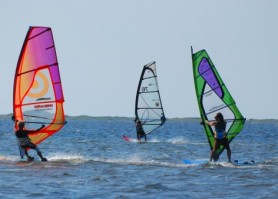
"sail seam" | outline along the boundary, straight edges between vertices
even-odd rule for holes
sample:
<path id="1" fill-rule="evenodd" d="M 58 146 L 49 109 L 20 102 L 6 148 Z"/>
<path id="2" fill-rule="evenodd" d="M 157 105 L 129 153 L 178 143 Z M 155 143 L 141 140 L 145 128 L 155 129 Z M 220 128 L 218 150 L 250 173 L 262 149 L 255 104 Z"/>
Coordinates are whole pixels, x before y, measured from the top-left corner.
<path id="1" fill-rule="evenodd" d="M 202 75 L 210 70 L 214 71 L 213 70 L 213 68 L 214 66 L 209 64 L 210 67 L 206 70 L 203 72 L 198 74 L 200 75 L 196 76 L 196 78 L 202 77 L 203 79 Z"/>
<path id="2" fill-rule="evenodd" d="M 155 107 L 151 108 L 153 107 L 146 108 L 142 108 L 138 107 L 137 109 L 161 109 L 162 111 L 162 108 L 153 108 Z"/>
<path id="3" fill-rule="evenodd" d="M 46 48 L 44 49 L 48 50 L 55 47 L 54 45 Z"/>
<path id="4" fill-rule="evenodd" d="M 145 92 L 139 92 L 139 94 L 146 93 L 153 93 L 157 92 L 158 93 L 160 91 L 149 91 Z"/>
<path id="5" fill-rule="evenodd" d="M 207 113 L 206 115 L 209 115 L 210 114 L 218 111 L 231 106 L 236 104 L 237 103 L 232 103 L 228 105 L 227 105 L 213 111 Z"/>
<path id="6" fill-rule="evenodd" d="M 154 78 L 158 77 L 155 75 L 151 77 L 148 77 L 142 78 L 142 80 Z"/>
<path id="7" fill-rule="evenodd" d="M 219 88 L 222 88 L 226 85 L 223 83 L 218 85 L 221 85 L 219 86 L 218 86 L 208 91 L 203 93 L 204 95 L 210 92 L 214 91 Z M 211 88 L 211 87 L 210 86 L 210 88 Z"/>
<path id="8" fill-rule="evenodd" d="M 29 40 L 31 40 L 42 34 L 44 34 L 46 32 L 50 30 L 50 28 L 47 28 L 47 29 L 41 32 L 36 35 L 33 36 L 28 39 Z"/>
<path id="9" fill-rule="evenodd" d="M 26 71 L 22 73 L 18 73 L 17 76 L 19 76 L 26 73 L 32 72 L 46 68 L 54 66 L 57 66 L 59 64 L 57 62 L 49 65 L 45 65 L 32 70 Z"/>

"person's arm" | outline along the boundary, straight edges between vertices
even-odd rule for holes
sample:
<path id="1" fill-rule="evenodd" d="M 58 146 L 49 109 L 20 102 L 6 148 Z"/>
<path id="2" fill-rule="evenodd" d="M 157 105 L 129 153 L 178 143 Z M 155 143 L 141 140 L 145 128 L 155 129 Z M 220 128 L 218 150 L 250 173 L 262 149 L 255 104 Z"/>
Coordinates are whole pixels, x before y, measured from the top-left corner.
<path id="1" fill-rule="evenodd" d="M 32 134 L 38 132 L 46 126 L 43 124 L 41 124 L 43 125 L 39 128 L 35 130 L 28 130 L 28 134 Z"/>
<path id="2" fill-rule="evenodd" d="M 43 123 L 42 126 L 36 130 L 34 131 L 37 132 L 44 128 L 45 126 Z"/>
<path id="3" fill-rule="evenodd" d="M 211 121 L 205 120 L 205 123 L 209 125 L 210 126 L 215 126 L 216 122 L 215 121 Z"/>

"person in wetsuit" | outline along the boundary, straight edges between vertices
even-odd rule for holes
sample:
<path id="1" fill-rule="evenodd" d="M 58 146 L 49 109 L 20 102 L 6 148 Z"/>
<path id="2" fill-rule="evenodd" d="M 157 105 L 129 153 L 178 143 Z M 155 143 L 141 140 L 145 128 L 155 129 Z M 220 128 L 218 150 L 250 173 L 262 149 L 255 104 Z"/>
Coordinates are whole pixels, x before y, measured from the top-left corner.
<path id="1" fill-rule="evenodd" d="M 21 147 L 20 146 L 18 139 L 17 139 L 19 150 L 21 158 L 22 160 L 24 158 L 25 150 Z M 14 132 L 16 132 L 18 121 L 19 120 L 16 120 L 14 115 L 13 114 L 11 118 L 14 123 Z"/>
<path id="2" fill-rule="evenodd" d="M 19 122 L 18 123 L 18 128 L 19 128 L 15 133 L 19 143 L 20 147 L 22 147 L 23 148 L 28 161 L 32 161 L 34 158 L 29 156 L 27 149 L 30 148 L 36 151 L 38 155 L 41 159 L 41 161 L 47 161 L 47 159 L 43 157 L 41 152 L 37 146 L 33 143 L 31 141 L 29 137 L 27 136 L 30 134 L 35 133 L 39 131 L 45 127 L 45 125 L 42 125 L 39 129 L 35 130 L 28 130 L 24 129 L 25 125 L 25 122 L 21 121 Z"/>
<path id="3" fill-rule="evenodd" d="M 213 158 L 215 162 L 216 161 L 217 161 L 219 157 L 219 156 L 214 152 L 220 148 L 220 145 L 224 145 L 222 146 L 227 150 L 227 154 L 229 162 L 231 162 L 231 150 L 229 144 L 229 142 L 226 136 L 226 122 L 224 119 L 223 115 L 219 112 L 220 113 L 217 113 L 215 117 L 215 121 L 207 121 L 207 120 L 204 122 L 210 126 L 214 126 L 215 127 L 214 136 L 215 140 L 214 142 L 214 146 L 211 152 L 210 159 L 211 162 Z"/>
<path id="4" fill-rule="evenodd" d="M 136 125 L 137 137 L 138 141 L 141 141 L 141 138 L 145 137 L 143 138 L 145 138 L 145 142 L 147 142 L 147 137 L 142 126 L 142 124 L 140 120 L 138 118 L 136 121 Z"/>

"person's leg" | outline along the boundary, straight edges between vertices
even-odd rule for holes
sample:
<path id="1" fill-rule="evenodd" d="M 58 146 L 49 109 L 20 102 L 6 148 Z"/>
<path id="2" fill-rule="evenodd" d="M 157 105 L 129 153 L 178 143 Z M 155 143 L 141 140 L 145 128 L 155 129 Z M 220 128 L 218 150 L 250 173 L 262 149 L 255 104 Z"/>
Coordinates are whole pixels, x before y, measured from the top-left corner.
<path id="1" fill-rule="evenodd" d="M 211 163 L 214 156 L 214 151 L 215 153 L 214 148 L 211 152 L 210 157 L 210 161 Z"/>
<path id="2" fill-rule="evenodd" d="M 224 146 L 227 151 L 227 156 L 230 163 L 231 161 L 231 151 L 228 140 L 227 141 L 226 139 L 225 144 Z"/>
<path id="3" fill-rule="evenodd" d="M 30 145 L 28 146 L 34 150 L 36 150 L 36 151 L 38 155 L 41 159 L 41 161 L 47 161 L 47 159 L 43 157 L 41 152 L 38 147 L 34 144 L 30 142 L 28 145 Z"/>
<path id="4" fill-rule="evenodd" d="M 212 149 L 211 156 L 211 161 L 213 158 L 214 163 L 215 162 L 219 160 L 219 156 L 216 152 L 220 147 L 221 142 L 220 141 L 220 140 L 215 139 L 214 144 L 213 151 Z"/>
<path id="5" fill-rule="evenodd" d="M 217 142 L 218 141 L 214 140 L 214 146 L 211 152 L 210 156 L 210 160 L 211 162 L 213 158 L 214 160 L 216 147 L 217 146 Z"/>
<path id="6" fill-rule="evenodd" d="M 27 161 L 32 161 L 34 158 L 30 156 L 29 156 L 28 152 L 27 147 L 24 147 L 24 151 L 27 158 Z"/>
<path id="7" fill-rule="evenodd" d="M 41 159 L 41 161 L 47 161 L 47 159 L 43 157 L 41 152 L 37 146 L 35 149 L 36 150 L 38 155 Z"/>
<path id="8" fill-rule="evenodd" d="M 227 155 L 230 163 L 231 161 L 231 150 L 229 150 L 231 149 L 227 150 Z"/>

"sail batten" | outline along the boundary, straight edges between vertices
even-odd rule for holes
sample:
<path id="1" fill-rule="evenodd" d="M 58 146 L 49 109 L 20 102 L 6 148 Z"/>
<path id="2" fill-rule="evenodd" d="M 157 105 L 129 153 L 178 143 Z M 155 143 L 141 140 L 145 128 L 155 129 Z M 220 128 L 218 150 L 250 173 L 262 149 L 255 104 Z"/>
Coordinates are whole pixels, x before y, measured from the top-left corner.
<path id="1" fill-rule="evenodd" d="M 159 93 L 159 91 L 151 91 L 147 92 L 139 92 L 140 94 L 149 93 Z"/>
<path id="2" fill-rule="evenodd" d="M 34 134 L 30 134 L 29 137 L 34 144 L 38 144 L 40 143 L 60 130 L 66 122 L 63 107 L 64 99 L 56 52 L 54 41 L 51 28 L 47 27 L 30 27 L 25 38 L 16 69 L 14 81 L 13 104 L 13 112 L 16 121 L 26 121 L 26 129 L 38 129 L 43 124 L 47 125 L 42 130 Z M 19 129 L 15 123 L 15 130 Z"/>
<path id="3" fill-rule="evenodd" d="M 156 66 L 155 62 L 151 62 L 143 67 L 142 73 L 140 78 L 136 95 L 135 110 L 135 120 L 140 119 L 142 123 L 143 128 L 146 134 L 148 134 L 152 132 L 156 129 L 163 125 L 166 120 L 165 118 L 160 95 L 158 86 L 156 70 Z"/>
<path id="4" fill-rule="evenodd" d="M 245 119 L 240 112 L 235 102 L 223 81 L 222 80 L 210 58 L 205 50 L 202 50 L 195 53 L 194 54 L 192 49 L 192 57 L 193 73 L 196 95 L 198 103 L 200 114 L 202 121 L 208 120 L 210 121 L 214 121 L 214 117 L 217 112 L 221 112 L 227 122 L 226 129 L 228 141 L 231 142 L 241 131 L 245 123 Z M 204 127 L 207 138 L 211 150 L 214 144 L 214 135 L 213 128 L 208 125 L 204 123 Z M 223 145 L 216 152 L 219 156 L 223 151 Z"/>
<path id="5" fill-rule="evenodd" d="M 52 48 L 55 48 L 55 46 L 49 46 L 51 47 L 47 47 L 46 50 L 48 50 Z"/>
<path id="6" fill-rule="evenodd" d="M 143 110 L 152 109 L 156 109 L 161 110 L 161 108 L 150 107 L 146 107 L 142 108 L 138 107 L 137 109 L 139 110 L 140 109 L 145 109 Z"/>
<path id="7" fill-rule="evenodd" d="M 208 112 L 204 115 L 209 115 L 213 113 L 217 112 L 221 110 L 231 106 L 236 104 L 234 103 L 227 105 L 224 106 L 214 110 L 210 112 Z"/>
<path id="8" fill-rule="evenodd" d="M 16 75 L 18 76 L 28 73 L 37 71 L 43 69 L 48 68 L 54 66 L 58 66 L 58 63 L 54 63 L 52 64 L 47 65 L 43 66 L 40 66 L 35 69 L 28 71 L 23 72 Z"/>
<path id="9" fill-rule="evenodd" d="M 52 31 L 51 30 L 50 28 L 47 28 L 43 31 L 42 31 L 35 35 L 29 37 L 28 40 L 31 40 L 41 35 L 42 34 L 43 34 L 48 31 Z M 30 29 L 33 28 L 43 28 L 41 27 L 30 27 Z M 31 35 L 31 34 L 30 33 L 30 35 Z"/>

